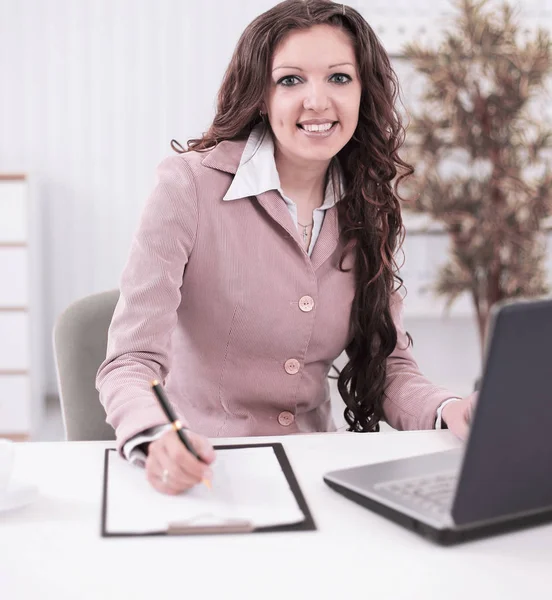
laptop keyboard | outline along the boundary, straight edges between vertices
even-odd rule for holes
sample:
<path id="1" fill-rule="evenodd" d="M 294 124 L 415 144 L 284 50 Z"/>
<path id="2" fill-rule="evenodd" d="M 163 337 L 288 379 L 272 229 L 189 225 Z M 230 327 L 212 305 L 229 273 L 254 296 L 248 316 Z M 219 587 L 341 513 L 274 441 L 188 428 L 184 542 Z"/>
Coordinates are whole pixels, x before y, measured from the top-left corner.
<path id="1" fill-rule="evenodd" d="M 439 474 L 409 479 L 389 481 L 375 485 L 374 488 L 379 491 L 384 491 L 392 495 L 415 504 L 418 508 L 429 510 L 438 514 L 447 514 L 451 510 L 458 477 L 458 473 L 441 473 Z"/>

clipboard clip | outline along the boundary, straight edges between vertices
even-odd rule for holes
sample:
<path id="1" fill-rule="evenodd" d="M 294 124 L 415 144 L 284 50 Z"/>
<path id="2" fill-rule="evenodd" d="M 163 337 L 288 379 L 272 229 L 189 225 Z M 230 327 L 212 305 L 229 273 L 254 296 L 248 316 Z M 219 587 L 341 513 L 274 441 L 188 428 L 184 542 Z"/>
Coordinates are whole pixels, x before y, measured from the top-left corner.
<path id="1" fill-rule="evenodd" d="M 252 522 L 246 519 L 237 519 L 235 518 L 221 519 L 211 514 L 201 514 L 185 521 L 175 522 L 169 523 L 166 531 L 167 535 L 201 534 L 234 533 L 248 533 L 254 531 L 254 527 Z"/>

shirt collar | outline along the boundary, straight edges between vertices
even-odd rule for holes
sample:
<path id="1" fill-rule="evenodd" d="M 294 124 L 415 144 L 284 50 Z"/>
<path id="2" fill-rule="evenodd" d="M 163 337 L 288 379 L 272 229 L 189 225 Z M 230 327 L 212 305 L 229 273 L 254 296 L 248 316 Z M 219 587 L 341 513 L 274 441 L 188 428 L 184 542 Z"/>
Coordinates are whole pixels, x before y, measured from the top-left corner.
<path id="1" fill-rule="evenodd" d="M 278 190 L 287 201 L 282 191 L 280 180 L 274 158 L 274 144 L 271 132 L 261 123 L 254 127 L 249 136 L 232 183 L 222 200 L 229 201 L 259 195 L 270 190 Z M 338 172 L 340 188 L 339 198 L 334 194 L 332 178 L 330 176 L 325 192 L 324 202 L 320 208 L 325 209 L 332 208 L 344 193 L 343 175 L 336 160 L 335 162 Z"/>

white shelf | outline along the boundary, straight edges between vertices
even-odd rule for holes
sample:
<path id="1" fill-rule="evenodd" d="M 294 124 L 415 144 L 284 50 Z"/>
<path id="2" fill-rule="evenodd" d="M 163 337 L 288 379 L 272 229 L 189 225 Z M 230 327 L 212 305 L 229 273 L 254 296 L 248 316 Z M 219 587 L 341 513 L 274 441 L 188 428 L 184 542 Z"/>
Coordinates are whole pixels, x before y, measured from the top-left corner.
<path id="1" fill-rule="evenodd" d="M 0 246 L 15 243 L 26 243 L 28 238 L 27 196 L 27 185 L 25 179 L 8 179 L 0 178 Z"/>
<path id="2" fill-rule="evenodd" d="M 21 307 L 28 306 L 29 302 L 29 283 L 28 272 L 29 264 L 27 247 L 0 247 L 0 309 L 8 307 Z"/>
<path id="3" fill-rule="evenodd" d="M 32 396 L 31 311 L 29 240 L 29 202 L 28 183 L 25 177 L 20 175 L 0 175 L 0 279 L 1 283 L 0 288 L 0 435 L 28 436 L 31 432 Z"/>
<path id="4" fill-rule="evenodd" d="M 2 430 L 0 433 L 17 434 L 28 433 L 30 421 L 30 384 L 28 375 L 0 375 L 0 422 Z"/>
<path id="5" fill-rule="evenodd" d="M 8 311 L 4 312 L 0 311 L 0 372 L 4 370 L 30 370 L 29 325 L 29 316 L 27 312 L 19 311 Z"/>

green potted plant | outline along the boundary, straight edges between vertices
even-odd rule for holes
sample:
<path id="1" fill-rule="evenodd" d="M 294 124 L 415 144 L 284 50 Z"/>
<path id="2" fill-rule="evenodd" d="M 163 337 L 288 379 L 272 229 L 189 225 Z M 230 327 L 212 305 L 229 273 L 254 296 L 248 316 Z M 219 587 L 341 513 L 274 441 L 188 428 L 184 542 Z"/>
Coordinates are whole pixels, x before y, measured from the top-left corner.
<path id="1" fill-rule="evenodd" d="M 455 16 L 443 32 L 442 44 L 434 49 L 410 42 L 403 52 L 424 80 L 424 89 L 416 110 L 411 111 L 407 140 L 407 156 L 416 168 L 411 190 L 415 199 L 404 207 L 441 223 L 450 236 L 451 248 L 449 259 L 440 272 L 433 291 L 446 298 L 448 307 L 465 291 L 472 297 L 482 346 L 485 341 L 490 309 L 497 302 L 507 298 L 540 296 L 548 292 L 544 262 L 546 251 L 546 220 L 552 213 L 552 125 L 539 110 L 538 103 L 545 95 L 546 78 L 552 71 L 550 34 L 541 29 L 529 35 L 522 30 L 519 14 L 510 6 L 487 1 L 459 0 Z"/>

